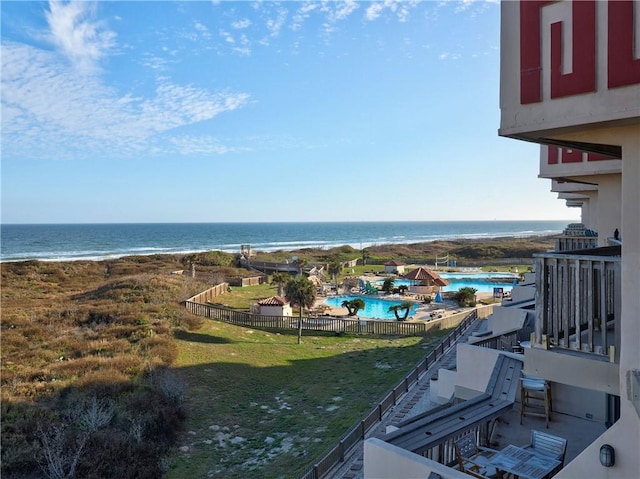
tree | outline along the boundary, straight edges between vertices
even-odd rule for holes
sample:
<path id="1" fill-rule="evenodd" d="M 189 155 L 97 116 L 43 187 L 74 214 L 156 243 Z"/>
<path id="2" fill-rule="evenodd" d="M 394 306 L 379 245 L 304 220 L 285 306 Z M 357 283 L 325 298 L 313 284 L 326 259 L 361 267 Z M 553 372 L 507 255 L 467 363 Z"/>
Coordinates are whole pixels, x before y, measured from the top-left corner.
<path id="1" fill-rule="evenodd" d="M 302 275 L 297 275 L 296 277 L 289 280 L 285 286 L 285 298 L 294 306 L 299 307 L 298 336 L 298 344 L 301 344 L 302 328 L 302 320 L 303 308 L 310 308 L 314 304 L 316 297 L 316 289 L 312 282 L 309 279 Z"/>
<path id="2" fill-rule="evenodd" d="M 393 312 L 395 316 L 397 321 L 405 321 L 407 318 L 410 310 L 413 305 L 413 303 L 409 301 L 405 301 L 400 304 L 389 307 L 389 312 Z M 405 312 L 401 317 L 400 314 L 403 310 Z"/>
<path id="3" fill-rule="evenodd" d="M 409 287 L 407 285 L 403 284 L 398 287 L 398 291 L 402 294 L 406 293 L 407 290 L 408 292 Z"/>
<path id="4" fill-rule="evenodd" d="M 365 302 L 361 298 L 357 298 L 352 300 L 346 300 L 341 303 L 342 307 L 347 308 L 349 316 L 353 316 L 357 315 L 358 311 L 365 308 Z"/>
<path id="5" fill-rule="evenodd" d="M 288 273 L 284 272 L 275 272 L 271 277 L 271 283 L 278 285 L 278 296 L 284 296 L 284 285 L 288 282 L 291 277 Z"/>
<path id="6" fill-rule="evenodd" d="M 295 264 L 296 264 L 299 271 L 299 274 L 302 274 L 303 272 L 304 267 L 307 265 L 307 260 L 302 258 L 298 258 L 295 260 Z"/>
<path id="7" fill-rule="evenodd" d="M 476 299 L 475 294 L 477 291 L 477 289 L 470 287 L 460 288 L 453 296 L 453 299 L 456 300 L 461 307 L 474 306 L 476 305 Z"/>
<path id="8" fill-rule="evenodd" d="M 370 258 L 370 253 L 364 247 L 362 250 L 362 261 L 363 265 L 366 265 L 366 261 Z"/>
<path id="9" fill-rule="evenodd" d="M 387 293 L 391 293 L 393 290 L 394 282 L 394 278 L 386 278 L 383 283 L 382 287 L 381 288 L 383 292 Z"/>
<path id="10" fill-rule="evenodd" d="M 328 271 L 332 278 L 335 283 L 337 276 L 337 275 L 341 273 L 343 268 L 341 263 L 337 260 L 333 259 L 335 260 L 331 260 L 328 266 Z"/>
<path id="11" fill-rule="evenodd" d="M 328 266 L 328 271 L 332 278 L 335 284 L 336 290 L 337 293 L 338 289 L 337 275 L 341 273 L 343 268 L 341 262 L 336 259 L 332 259 L 334 260 L 331 260 Z"/>

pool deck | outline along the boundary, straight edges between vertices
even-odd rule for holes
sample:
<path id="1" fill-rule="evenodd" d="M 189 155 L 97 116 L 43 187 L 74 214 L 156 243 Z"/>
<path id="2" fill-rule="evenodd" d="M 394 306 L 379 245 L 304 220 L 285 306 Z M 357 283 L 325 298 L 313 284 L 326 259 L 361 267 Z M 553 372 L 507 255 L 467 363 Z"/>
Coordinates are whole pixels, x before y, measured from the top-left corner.
<path id="1" fill-rule="evenodd" d="M 407 294 L 405 295 L 383 295 L 371 296 L 377 299 L 412 301 L 420 304 L 417 309 L 415 314 L 406 319 L 407 322 L 411 322 L 428 321 L 455 314 L 466 311 L 470 311 L 474 308 L 460 308 L 455 301 L 445 301 L 445 303 L 422 303 L 413 295 Z M 325 309 L 324 315 L 348 317 L 348 309 L 341 307 L 329 306 L 324 303 L 326 297 L 320 297 L 315 302 L 313 308 L 317 310 Z M 486 293 L 486 297 L 491 297 L 491 293 Z M 352 317 L 352 319 L 358 319 L 359 316 Z M 485 295 L 478 294 L 479 298 Z M 374 318 L 362 318 L 365 319 L 376 319 Z"/>
<path id="2" fill-rule="evenodd" d="M 385 294 L 371 295 L 371 297 L 377 299 L 401 301 L 411 301 L 419 304 L 416 313 L 405 320 L 409 322 L 429 321 L 433 319 L 437 319 L 469 310 L 473 308 L 462 308 L 454 301 L 446 300 L 442 303 L 424 303 L 418 298 L 424 296 L 421 294 L 414 294 L 410 293 L 400 294 Z M 321 296 L 316 301 L 312 309 L 316 311 L 323 311 L 322 315 L 326 315 L 334 317 L 348 317 L 348 311 L 345 307 L 331 306 L 324 303 L 328 296 Z M 364 281 L 367 281 L 373 284 L 378 281 L 382 281 L 391 276 L 387 275 L 379 275 L 371 273 L 367 273 L 358 278 Z M 475 294 L 478 299 L 486 298 L 490 298 L 494 295 L 489 292 L 479 292 Z M 476 275 L 482 272 L 478 270 L 468 271 L 456 271 L 461 275 L 467 274 L 472 275 Z M 345 292 L 336 296 L 359 296 L 366 297 L 366 295 Z M 359 319 L 359 316 L 352 316 L 351 319 Z M 377 319 L 375 318 L 362 318 L 365 319 Z M 388 321 L 390 319 L 380 319 Z"/>

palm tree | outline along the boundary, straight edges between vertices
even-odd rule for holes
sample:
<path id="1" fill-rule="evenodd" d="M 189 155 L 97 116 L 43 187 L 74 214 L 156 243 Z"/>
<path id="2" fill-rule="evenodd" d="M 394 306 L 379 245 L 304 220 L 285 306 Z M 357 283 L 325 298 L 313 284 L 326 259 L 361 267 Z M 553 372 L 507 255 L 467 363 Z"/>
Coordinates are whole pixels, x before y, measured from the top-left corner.
<path id="1" fill-rule="evenodd" d="M 300 274 L 304 273 L 303 272 L 304 267 L 307 265 L 307 260 L 303 258 L 297 258 L 295 261 L 296 266 L 298 267 L 299 273 Z"/>
<path id="2" fill-rule="evenodd" d="M 289 273 L 283 272 L 275 272 L 271 277 L 271 283 L 277 284 L 278 288 L 278 296 L 284 296 L 284 286 L 291 277 Z"/>
<path id="3" fill-rule="evenodd" d="M 341 306 L 347 308 L 349 316 L 353 316 L 357 315 L 358 311 L 365 308 L 365 303 L 361 298 L 357 298 L 352 300 L 346 300 L 341 303 Z"/>
<path id="4" fill-rule="evenodd" d="M 363 265 L 366 265 L 366 261 L 370 258 L 370 254 L 369 251 L 364 248 L 362 250 L 362 261 Z"/>
<path id="5" fill-rule="evenodd" d="M 314 304 L 316 297 L 316 289 L 312 282 L 309 279 L 302 275 L 298 275 L 288 281 L 285 286 L 285 298 L 294 306 L 299 306 L 298 337 L 298 344 L 301 344 L 302 328 L 302 320 L 303 308 L 310 308 Z"/>
<path id="6" fill-rule="evenodd" d="M 405 301 L 400 304 L 389 307 L 389 312 L 393 312 L 395 316 L 398 321 L 405 321 L 408 316 L 410 310 L 413 305 L 413 303 L 409 301 Z M 400 316 L 400 312 L 404 310 L 404 313 L 402 317 Z"/>
<path id="7" fill-rule="evenodd" d="M 331 275 L 336 287 L 336 291 L 337 293 L 338 289 L 337 275 L 340 274 L 343 268 L 341 263 L 338 260 L 334 259 L 329 263 L 328 267 L 328 271 L 330 275 Z"/>
<path id="8" fill-rule="evenodd" d="M 382 287 L 381 288 L 383 292 L 389 293 L 393 291 L 394 282 L 394 278 L 386 278 L 383 283 Z"/>

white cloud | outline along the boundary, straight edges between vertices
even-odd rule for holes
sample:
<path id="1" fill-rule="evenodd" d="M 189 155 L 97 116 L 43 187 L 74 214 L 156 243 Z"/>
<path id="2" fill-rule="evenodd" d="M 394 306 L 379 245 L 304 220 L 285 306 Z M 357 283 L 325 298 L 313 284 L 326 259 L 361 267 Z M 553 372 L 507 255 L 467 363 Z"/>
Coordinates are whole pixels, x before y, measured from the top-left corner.
<path id="1" fill-rule="evenodd" d="M 145 54 L 145 55 L 141 63 L 148 68 L 159 71 L 163 71 L 167 70 L 170 65 L 175 62 L 169 60 L 165 58 L 150 54 Z"/>
<path id="2" fill-rule="evenodd" d="M 176 136 L 169 139 L 169 142 L 172 146 L 174 151 L 184 155 L 195 155 L 210 154 L 219 155 L 237 151 L 242 148 L 233 147 L 225 145 L 218 139 L 210 136 L 195 136 L 187 135 L 185 136 Z M 166 147 L 164 149 L 166 152 Z"/>
<path id="3" fill-rule="evenodd" d="M 475 0 L 463 0 L 456 6 L 455 11 L 455 13 L 461 13 L 467 10 L 473 6 Z"/>
<path id="4" fill-rule="evenodd" d="M 457 60 L 461 58 L 461 54 L 455 53 L 444 52 L 439 55 L 439 59 L 442 60 Z"/>
<path id="5" fill-rule="evenodd" d="M 225 42 L 229 43 L 230 44 L 235 44 L 235 41 L 233 37 L 229 32 L 223 30 L 221 31 L 220 32 L 220 36 L 224 38 Z"/>
<path id="6" fill-rule="evenodd" d="M 201 23 L 200 22 L 196 22 L 193 27 L 198 31 L 200 35 L 203 39 L 208 40 L 212 38 L 212 36 L 207 27 Z"/>
<path id="7" fill-rule="evenodd" d="M 373 21 L 379 18 L 385 10 L 389 10 L 390 12 L 395 13 L 398 19 L 401 23 L 406 22 L 408 19 L 410 9 L 412 9 L 419 5 L 420 1 L 414 0 L 407 1 L 401 0 L 383 0 L 385 1 L 372 3 L 367 9 L 365 13 L 365 18 L 370 21 Z"/>
<path id="8" fill-rule="evenodd" d="M 280 31 L 285 24 L 288 12 L 285 8 L 279 8 L 275 18 L 271 18 L 266 21 L 266 26 L 270 33 L 270 36 L 274 37 L 279 35 Z"/>
<path id="9" fill-rule="evenodd" d="M 302 26 L 305 20 L 308 19 L 313 11 L 321 7 L 321 4 L 317 2 L 304 2 L 300 8 L 293 14 L 292 20 L 291 29 L 295 31 L 299 30 Z"/>
<path id="10" fill-rule="evenodd" d="M 344 2 L 337 2 L 335 5 L 335 9 L 330 13 L 329 17 L 330 21 L 337 21 L 346 19 L 352 13 L 360 7 L 357 2 L 353 0 L 348 0 Z"/>
<path id="11" fill-rule="evenodd" d="M 50 30 L 50 41 L 78 66 L 82 68 L 94 68 L 99 60 L 111 49 L 115 46 L 116 34 L 112 31 L 108 30 L 102 22 L 94 21 L 96 4 L 91 2 L 71 2 L 65 3 L 51 0 L 49 4 L 49 10 L 45 14 Z"/>
<path id="12" fill-rule="evenodd" d="M 384 9 L 384 5 L 380 3 L 373 3 L 367 8 L 366 12 L 365 17 L 366 15 L 367 20 L 372 21 L 377 19 L 381 14 L 383 9 Z"/>
<path id="13" fill-rule="evenodd" d="M 159 78 L 154 92 L 146 98 L 119 92 L 105 85 L 98 75 L 78 75 L 74 68 L 58 59 L 55 54 L 13 42 L 4 42 L 2 46 L 2 132 L 3 154 L 22 157 L 75 157 L 78 150 L 89 150 L 98 155 L 124 156 L 141 151 L 148 151 L 159 136 L 171 136 L 171 129 L 211 119 L 222 113 L 242 108 L 250 100 L 247 93 L 213 92 L 190 85 L 177 85 L 167 78 Z"/>
<path id="14" fill-rule="evenodd" d="M 249 27 L 253 23 L 248 19 L 241 19 L 243 20 L 239 20 L 232 22 L 231 26 L 235 29 L 244 29 Z"/>

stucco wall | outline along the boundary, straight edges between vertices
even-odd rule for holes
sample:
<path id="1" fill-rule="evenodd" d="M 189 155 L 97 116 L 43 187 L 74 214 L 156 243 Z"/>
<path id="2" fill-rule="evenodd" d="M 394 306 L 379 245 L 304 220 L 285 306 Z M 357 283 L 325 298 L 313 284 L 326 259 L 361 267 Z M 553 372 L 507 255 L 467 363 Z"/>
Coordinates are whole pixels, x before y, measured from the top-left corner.
<path id="1" fill-rule="evenodd" d="M 364 442 L 364 479 L 372 479 L 427 478 L 431 472 L 437 473 L 444 479 L 469 479 L 469 476 L 455 469 L 449 468 L 436 462 L 392 445 L 376 438 L 370 438 Z"/>
<path id="2" fill-rule="evenodd" d="M 524 373 L 531 375 L 544 378 L 550 381 L 603 392 L 618 395 L 620 390 L 618 371 L 618 364 L 592 359 L 587 355 L 573 355 L 567 352 L 559 352 L 535 348 L 525 348 Z"/>
<path id="3" fill-rule="evenodd" d="M 284 306 L 260 306 L 260 314 L 267 316 L 292 316 L 292 309 L 290 305 L 286 305 Z"/>
<path id="4" fill-rule="evenodd" d="M 494 368 L 496 360 L 500 352 L 489 348 L 484 348 L 466 344 L 458 344 L 456 353 L 457 373 L 455 378 L 456 384 L 455 386 L 456 396 L 464 399 L 468 399 L 484 392 L 485 391 Z"/>
<path id="5" fill-rule="evenodd" d="M 592 478 L 607 479 L 635 479 L 640 477 L 640 455 L 638 450 L 640 442 L 640 427 L 638 427 L 638 418 L 635 413 L 628 410 L 623 410 L 623 414 L 618 422 L 610 428 L 572 461 L 568 464 L 554 478 L 559 479 Z M 599 461 L 599 449 L 604 444 L 609 444 L 613 446 L 615 451 L 615 466 L 607 468 L 602 466 Z"/>
<path id="6" fill-rule="evenodd" d="M 505 307 L 495 307 L 492 315 L 488 317 L 488 329 L 492 332 L 492 336 L 500 335 L 513 332 L 522 328 L 526 319 L 527 311 L 521 309 Z"/>

